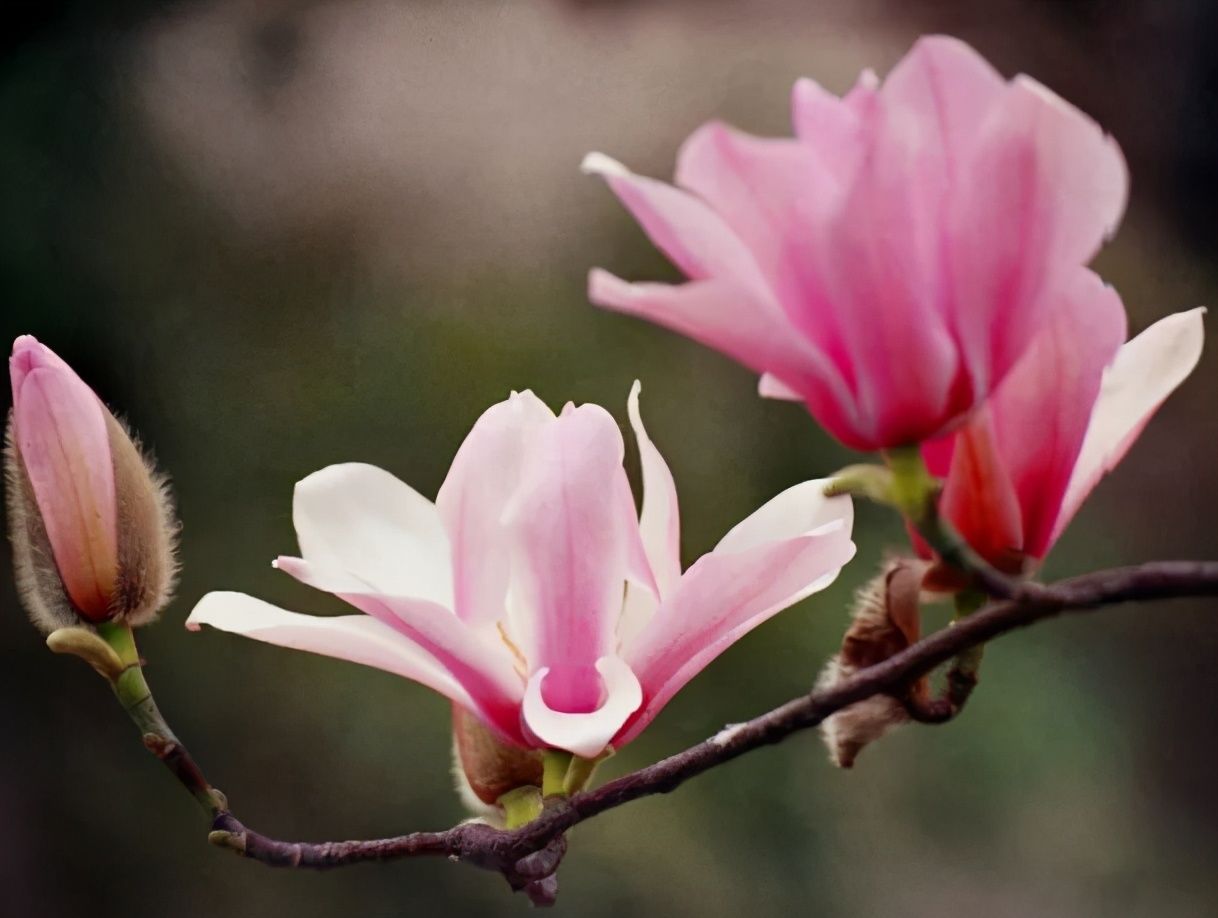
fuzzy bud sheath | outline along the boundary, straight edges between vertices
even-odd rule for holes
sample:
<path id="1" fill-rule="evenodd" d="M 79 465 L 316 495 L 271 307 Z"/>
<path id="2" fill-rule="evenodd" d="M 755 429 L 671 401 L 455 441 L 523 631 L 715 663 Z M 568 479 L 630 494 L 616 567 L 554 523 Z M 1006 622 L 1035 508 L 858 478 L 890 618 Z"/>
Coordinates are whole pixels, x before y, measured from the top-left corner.
<path id="1" fill-rule="evenodd" d="M 61 628 L 112 621 L 138 626 L 152 620 L 169 600 L 176 577 L 175 544 L 177 528 L 166 486 L 127 431 L 65 363 L 28 336 L 16 342 L 13 360 L 14 409 L 8 421 L 4 454 L 9 530 L 19 597 L 35 625 L 46 634 Z"/>
<path id="2" fill-rule="evenodd" d="M 503 795 L 518 788 L 528 786 L 541 787 L 543 779 L 543 765 L 541 751 L 507 744 L 498 738 L 475 716 L 459 705 L 453 704 L 454 765 L 453 771 L 458 793 L 466 806 L 471 812 L 497 822 L 503 816 L 497 803 Z"/>
<path id="3" fill-rule="evenodd" d="M 838 654 L 829 661 L 817 682 L 817 689 L 831 688 L 861 670 L 881 662 L 904 650 L 920 638 L 920 595 L 928 563 L 900 558 L 887 563 L 881 573 L 859 590 L 852 612 L 852 621 Z M 821 732 L 834 763 L 843 768 L 850 768 L 864 747 L 877 740 L 890 730 L 911 720 L 902 698 L 887 694 L 879 694 L 837 712 L 823 722 Z M 929 680 L 924 675 L 905 692 L 922 698 L 929 694 Z"/>

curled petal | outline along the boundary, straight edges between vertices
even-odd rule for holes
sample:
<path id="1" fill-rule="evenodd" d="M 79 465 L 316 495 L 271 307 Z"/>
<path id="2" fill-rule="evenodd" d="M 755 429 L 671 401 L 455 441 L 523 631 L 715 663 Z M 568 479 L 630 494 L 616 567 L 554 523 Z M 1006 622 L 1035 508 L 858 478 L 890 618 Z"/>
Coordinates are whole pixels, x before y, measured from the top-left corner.
<path id="1" fill-rule="evenodd" d="M 617 656 L 606 656 L 596 661 L 595 668 L 603 684 L 603 700 L 595 710 L 582 713 L 570 713 L 552 709 L 545 700 L 544 684 L 551 671 L 547 668 L 540 669 L 530 678 L 525 693 L 521 715 L 527 729 L 542 745 L 566 750 L 584 758 L 593 758 L 602 753 L 625 722 L 643 703 L 641 684 L 629 666 Z"/>

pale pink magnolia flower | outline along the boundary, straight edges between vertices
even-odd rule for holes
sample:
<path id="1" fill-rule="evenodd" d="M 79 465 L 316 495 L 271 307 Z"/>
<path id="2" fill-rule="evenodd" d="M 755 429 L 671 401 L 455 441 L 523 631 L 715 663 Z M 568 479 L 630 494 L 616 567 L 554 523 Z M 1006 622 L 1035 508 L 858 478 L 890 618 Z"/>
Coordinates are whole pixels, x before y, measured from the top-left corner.
<path id="1" fill-rule="evenodd" d="M 1202 307 L 1165 317 L 1125 344 L 1126 314 L 1118 295 L 1090 272 L 1082 269 L 1065 297 L 1061 309 L 981 411 L 959 431 L 923 444 L 922 453 L 932 474 L 947 479 L 940 506 L 945 516 L 977 551 L 998 566 L 1014 573 L 1045 556 L 1102 477 L 1122 459 L 1166 397 L 1184 381 L 1200 359 L 1204 336 Z"/>
<path id="2" fill-rule="evenodd" d="M 1007 82 L 965 43 L 944 36 L 920 39 L 881 85 L 870 71 L 840 100 L 809 80 L 796 83 L 792 103 L 795 138 L 757 138 L 712 121 L 695 132 L 679 151 L 674 186 L 639 176 L 600 153 L 587 156 L 583 169 L 601 175 L 655 243 L 688 278 L 687 284 L 628 283 L 597 268 L 590 274 L 589 297 L 597 305 L 649 319 L 717 349 L 761 374 L 761 394 L 802 401 L 825 428 L 846 445 L 865 450 L 911 445 L 946 431 L 980 404 L 1013 366 L 1045 323 L 1077 269 L 1089 261 L 1120 220 L 1126 201 L 1127 172 L 1120 150 L 1091 119 L 1026 75 Z"/>
<path id="3" fill-rule="evenodd" d="M 680 688 L 736 640 L 772 615 L 830 584 L 855 551 L 851 538 L 852 508 L 848 499 L 823 497 L 824 482 L 809 481 L 786 490 L 733 528 L 712 551 L 681 573 L 677 497 L 670 471 L 641 424 L 636 382 L 628 406 L 642 461 L 644 497 L 637 516 L 624 466 L 624 442 L 615 420 L 598 405 L 567 406 L 559 417 L 529 391 L 516 395 L 484 412 L 462 445 L 434 504 L 388 473 L 366 464 L 328 466 L 296 486 L 293 515 L 303 558 L 280 558 L 275 565 L 310 586 L 333 593 L 366 614 L 325 618 L 291 613 L 237 592 L 204 596 L 186 623 L 193 629 L 205 624 L 279 645 L 363 663 L 419 681 L 474 713 L 502 739 L 521 746 L 559 748 L 587 758 L 632 740 Z"/>
<path id="4" fill-rule="evenodd" d="M 173 550 L 176 527 L 163 482 L 117 420 L 65 361 L 30 335 L 15 339 L 9 365 L 13 400 L 5 457 L 9 526 L 20 598 L 37 626 L 47 632 L 85 622 L 98 623 L 116 618 L 138 626 L 152 619 L 169 598 L 176 571 Z"/>

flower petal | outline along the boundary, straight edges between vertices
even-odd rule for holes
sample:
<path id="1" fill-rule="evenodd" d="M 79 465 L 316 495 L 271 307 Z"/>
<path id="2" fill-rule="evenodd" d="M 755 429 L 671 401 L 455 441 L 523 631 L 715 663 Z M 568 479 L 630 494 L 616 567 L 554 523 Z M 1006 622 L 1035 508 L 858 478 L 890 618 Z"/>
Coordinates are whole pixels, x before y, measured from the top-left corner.
<path id="1" fill-rule="evenodd" d="M 725 353 L 756 372 L 773 374 L 789 388 L 799 392 L 815 417 L 835 435 L 842 436 L 855 428 L 854 398 L 839 375 L 784 318 L 774 319 L 774 313 L 728 282 L 717 280 L 695 281 L 680 285 L 656 283 L 629 283 L 597 268 L 589 274 L 588 297 L 597 305 L 652 321 Z"/>
<path id="2" fill-rule="evenodd" d="M 1203 307 L 1169 316 L 1157 322 L 1120 348 L 1113 363 L 1104 374 L 1099 395 L 1089 419 L 1084 442 L 1073 469 L 1052 536 L 1056 539 L 1100 479 L 1122 459 L 1166 397 L 1184 381 L 1199 361 L 1204 341 Z"/>
<path id="3" fill-rule="evenodd" d="M 732 280 L 734 284 L 754 297 L 763 296 L 767 287 L 749 250 L 722 218 L 697 197 L 663 182 L 634 174 L 621 164 L 598 152 L 586 156 L 581 168 L 585 173 L 602 176 L 613 192 L 638 221 L 653 242 L 691 280 L 719 277 Z"/>
<path id="4" fill-rule="evenodd" d="M 644 688 L 645 703 L 616 739 L 617 746 L 630 741 L 649 723 L 676 692 L 734 642 L 771 616 L 829 585 L 856 551 L 844 518 L 801 536 L 753 545 L 741 551 L 715 551 L 704 556 L 690 568 L 632 647 L 627 649 L 627 659 Z M 749 541 L 740 535 L 741 545 Z"/>
<path id="5" fill-rule="evenodd" d="M 954 319 L 978 392 L 993 388 L 1024 352 L 1052 310 L 1056 287 L 1093 256 L 1105 238 L 1113 234 L 1124 210 L 1129 178 L 1119 148 L 1090 118 L 1030 78 L 1018 77 L 992 110 L 955 182 L 949 208 L 945 247 L 950 273 L 948 290 Z"/>
<path id="6" fill-rule="evenodd" d="M 508 647 L 494 630 L 476 629 L 461 621 L 451 611 L 424 599 L 384 594 L 362 583 L 348 572 L 324 568 L 299 558 L 279 557 L 274 566 L 305 584 L 334 595 L 396 631 L 436 661 L 473 699 L 474 710 L 508 736 L 517 737 L 517 708 L 524 687 Z"/>
<path id="7" fill-rule="evenodd" d="M 1002 455 L 996 445 L 989 413 L 983 407 L 963 429 L 952 435 L 953 443 L 950 465 L 940 502 L 940 510 L 972 548 L 988 560 L 1005 569 L 1018 570 L 1025 542 L 1023 519 L 1019 499 Z M 911 525 L 911 535 L 920 552 L 929 556 L 930 551 Z"/>
<path id="8" fill-rule="evenodd" d="M 643 495 L 639 525 L 642 540 L 661 598 L 681 577 L 679 508 L 677 494 L 672 475 L 663 457 L 647 433 L 641 415 L 639 404 L 641 385 L 636 379 L 631 389 L 628 401 L 628 412 L 639 452 L 643 486 Z"/>
<path id="9" fill-rule="evenodd" d="M 639 452 L 643 484 L 642 508 L 638 520 L 642 546 L 654 581 L 654 590 L 633 580 L 627 583 L 625 597 L 616 632 L 619 647 L 628 645 L 654 613 L 660 599 L 674 587 L 681 575 L 679 536 L 679 510 L 675 485 L 669 468 L 645 430 L 639 408 L 640 383 L 636 380 L 632 387 L 628 401 L 628 412 Z"/>
<path id="10" fill-rule="evenodd" d="M 1066 490 L 1082 446 L 1104 369 L 1112 360 L 1125 336 L 1125 311 L 1118 294 L 1090 271 L 1082 268 L 1054 304 L 1052 319 L 992 397 L 989 405 L 999 454 L 1009 473 L 1022 510 L 1024 553 L 1036 558 L 1042 558 L 1049 549 Z"/>
<path id="11" fill-rule="evenodd" d="M 296 486 L 293 504 L 293 518 L 303 556 L 316 565 L 350 571 L 372 589 L 390 594 L 418 597 L 451 608 L 453 601 L 448 539 L 433 503 L 385 470 L 361 462 L 332 465 L 304 478 Z"/>
<path id="12" fill-rule="evenodd" d="M 931 35 L 920 38 L 886 78 L 880 93 L 886 106 L 896 106 L 920 121 L 928 137 L 943 156 L 943 168 L 950 173 L 967 157 L 980 125 L 988 112 L 1002 97 L 1007 84 L 1001 75 L 972 48 L 960 40 L 945 35 Z"/>
<path id="13" fill-rule="evenodd" d="M 504 618 L 510 568 L 509 534 L 502 521 L 504 510 L 519 484 L 522 461 L 528 443 L 544 427 L 555 420 L 555 414 L 529 390 L 491 407 L 479 418 L 460 447 L 435 502 L 451 540 L 455 591 L 455 610 L 462 619 L 473 624 L 491 624 Z"/>
<path id="14" fill-rule="evenodd" d="M 864 137 L 863 106 L 864 100 L 873 101 L 878 81 L 872 71 L 863 71 L 854 89 L 843 99 L 839 99 L 812 80 L 804 78 L 797 81 L 792 92 L 792 122 L 796 136 L 814 152 L 822 163 L 840 180 L 847 180 L 853 173 L 862 157 Z"/>
<path id="15" fill-rule="evenodd" d="M 432 657 L 393 628 L 366 615 L 350 615 L 327 617 L 294 613 L 242 593 L 218 591 L 206 594 L 195 607 L 186 622 L 188 630 L 199 631 L 203 625 L 291 649 L 300 650 L 357 663 L 396 674 L 420 683 L 467 707 L 475 705 L 463 687 Z"/>
<path id="16" fill-rule="evenodd" d="M 591 711 L 598 705 L 601 691 L 595 661 L 612 652 L 632 543 L 640 539 L 637 520 L 623 512 L 622 494 L 624 442 L 614 418 L 597 405 L 567 408 L 557 421 L 543 428 L 529 445 L 519 488 L 503 517 L 512 534 L 512 603 L 521 610 L 521 621 L 513 623 L 513 632 L 532 673 L 545 666 L 551 671 L 545 685 L 547 705 L 565 712 Z"/>
<path id="17" fill-rule="evenodd" d="M 542 745 L 566 750 L 584 758 L 594 758 L 603 752 L 628 718 L 641 706 L 643 698 L 640 683 L 628 665 L 617 656 L 606 656 L 596 661 L 595 667 L 603 682 L 605 699 L 596 709 L 585 713 L 569 713 L 552 709 L 546 702 L 544 684 L 550 673 L 548 668 L 539 669 L 529 680 L 522 705 L 522 717 L 526 728 Z"/>
<path id="18" fill-rule="evenodd" d="M 758 546 L 812 532 L 832 524 L 841 524 L 848 539 L 853 525 L 853 504 L 848 496 L 825 497 L 824 491 L 833 479 L 820 479 L 800 483 L 789 488 L 774 497 L 732 528 L 715 547 L 714 553 L 729 553 L 746 551 Z"/>

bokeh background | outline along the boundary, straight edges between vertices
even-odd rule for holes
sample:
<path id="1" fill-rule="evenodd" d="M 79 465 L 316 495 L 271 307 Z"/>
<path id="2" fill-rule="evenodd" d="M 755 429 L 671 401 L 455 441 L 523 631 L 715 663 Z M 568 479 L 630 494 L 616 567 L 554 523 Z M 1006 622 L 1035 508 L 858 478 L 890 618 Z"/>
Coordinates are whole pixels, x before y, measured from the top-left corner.
<path id="1" fill-rule="evenodd" d="M 180 598 L 141 640 L 161 706 L 245 821 L 279 837 L 345 838 L 447 826 L 462 816 L 449 784 L 447 704 L 421 688 L 376 671 L 180 626 L 205 590 L 236 588 L 303 611 L 338 608 L 269 568 L 271 557 L 294 549 L 289 500 L 294 481 L 331 461 L 371 460 L 432 495 L 475 416 L 513 388 L 533 387 L 548 402 L 599 401 L 623 420 L 626 390 L 640 376 L 649 428 L 677 474 L 687 560 L 703 553 L 734 522 L 781 488 L 854 460 L 793 405 L 756 399 L 750 374 L 685 339 L 587 306 L 584 274 L 598 263 L 631 278 L 675 276 L 599 182 L 577 173 L 584 152 L 600 148 L 651 174 L 669 176 L 678 142 L 709 116 L 758 132 L 785 133 L 788 86 L 801 74 L 843 91 L 865 65 L 885 71 L 921 32 L 948 31 L 969 40 L 1007 74 L 1026 70 L 1092 113 L 1121 141 L 1135 177 L 1129 218 L 1097 266 L 1124 294 L 1135 331 L 1168 312 L 1214 301 L 1218 283 L 1218 6 L 1198 0 L 936 2 L 418 0 L 7 3 L 0 49 L 0 339 L 31 331 L 56 349 L 130 419 L 173 478 L 183 526 Z M 1212 601 L 1127 607 L 1006 637 L 987 654 L 983 683 L 965 716 L 947 728 L 907 729 L 866 752 L 853 772 L 835 771 L 810 733 L 578 828 L 561 879 L 560 913 L 575 915 L 1210 916 L 1218 913 L 1217 610 Z M 432 860 L 359 867 L 322 875 L 273 871 L 208 848 L 195 806 L 147 754 L 97 678 L 77 662 L 51 656 L 21 614 L 7 576 L 0 583 L 0 914 L 140 918 L 230 915 L 359 916 L 514 914 L 528 907 L 494 876 Z M 1212 351 L 1060 543 L 1046 577 L 1150 558 L 1218 556 L 1218 355 Z M 607 775 L 642 765 L 805 690 L 842 633 L 849 595 L 903 534 L 887 514 L 861 509 L 859 559 L 836 586 L 746 637 L 675 700 L 644 737 L 606 766 Z"/>

